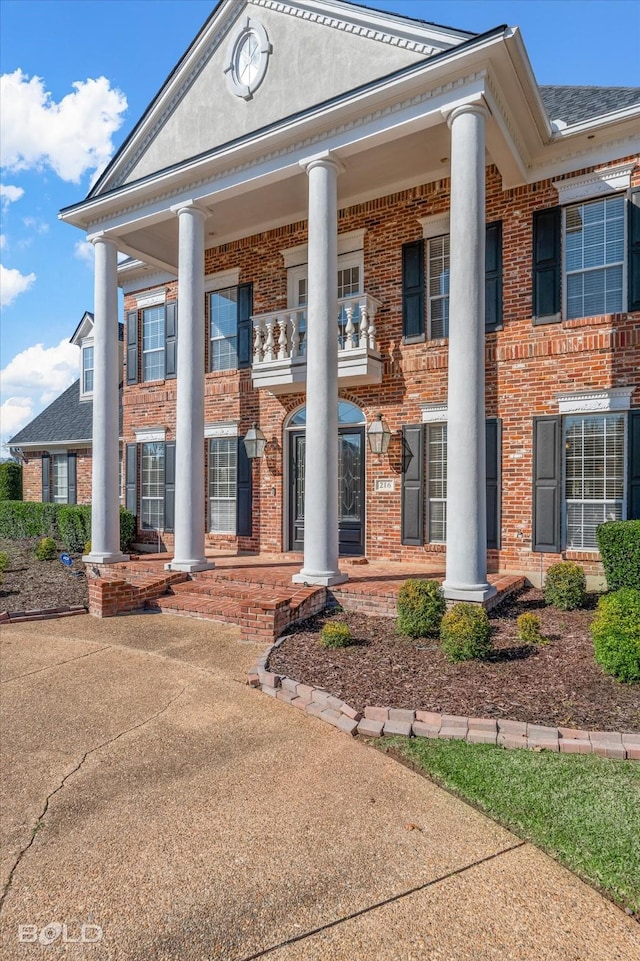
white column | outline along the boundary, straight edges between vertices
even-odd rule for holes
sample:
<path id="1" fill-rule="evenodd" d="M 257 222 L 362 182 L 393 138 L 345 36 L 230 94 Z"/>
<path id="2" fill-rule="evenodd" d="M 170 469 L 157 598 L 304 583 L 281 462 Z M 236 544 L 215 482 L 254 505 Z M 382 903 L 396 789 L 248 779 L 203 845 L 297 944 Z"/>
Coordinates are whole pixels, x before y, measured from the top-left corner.
<path id="1" fill-rule="evenodd" d="M 215 565 L 205 559 L 205 489 L 204 466 L 204 358 L 205 329 L 204 320 L 204 229 L 205 213 L 191 204 L 177 207 L 179 230 L 177 365 L 175 512 L 174 557 L 168 566 L 172 570 L 190 572 L 208 569 Z"/>
<path id="2" fill-rule="evenodd" d="M 307 368 L 307 408 L 305 473 L 304 564 L 300 572 L 293 577 L 294 582 L 330 586 L 347 580 L 347 575 L 341 573 L 338 566 L 338 381 L 337 328 L 338 316 L 337 293 L 337 181 L 340 165 L 330 154 L 325 153 L 304 163 L 309 183 L 308 249 Z"/>
<path id="3" fill-rule="evenodd" d="M 117 245 L 102 235 L 92 238 L 95 253 L 94 282 L 94 376 L 93 395 L 91 553 L 84 558 L 89 563 L 116 563 L 129 559 L 120 552 L 119 521 L 119 356 L 117 283 Z"/>
<path id="4" fill-rule="evenodd" d="M 450 270 L 448 372 L 447 505 L 446 579 L 443 585 L 445 598 L 481 602 L 496 593 L 488 583 L 486 557 L 485 352 L 484 315 L 485 251 L 485 128 L 486 108 L 479 103 L 456 107 L 447 118 L 451 131 Z"/>

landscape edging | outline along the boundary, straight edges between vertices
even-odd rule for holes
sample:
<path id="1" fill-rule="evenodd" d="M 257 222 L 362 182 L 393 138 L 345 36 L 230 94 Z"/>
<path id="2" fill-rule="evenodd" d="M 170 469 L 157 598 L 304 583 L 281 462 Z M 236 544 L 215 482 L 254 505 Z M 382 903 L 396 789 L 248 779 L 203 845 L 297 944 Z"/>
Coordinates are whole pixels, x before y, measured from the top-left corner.
<path id="1" fill-rule="evenodd" d="M 50 619 L 87 614 L 87 608 L 83 605 L 68 605 L 54 608 L 37 609 L 26 611 L 4 611 L 0 612 L 0 624 L 10 624 Z"/>
<path id="2" fill-rule="evenodd" d="M 262 654 L 248 673 L 248 684 L 265 694 L 287 703 L 330 724 L 346 734 L 371 738 L 400 735 L 463 740 L 469 743 L 491 744 L 510 749 L 548 750 L 565 754 L 594 754 L 608 758 L 640 761 L 640 734 L 596 731 L 547 726 L 504 719 L 470 717 L 442 714 L 425 710 L 415 710 L 368 706 L 361 713 L 323 689 L 313 687 L 267 669 L 269 657 L 286 639 L 282 636 Z"/>

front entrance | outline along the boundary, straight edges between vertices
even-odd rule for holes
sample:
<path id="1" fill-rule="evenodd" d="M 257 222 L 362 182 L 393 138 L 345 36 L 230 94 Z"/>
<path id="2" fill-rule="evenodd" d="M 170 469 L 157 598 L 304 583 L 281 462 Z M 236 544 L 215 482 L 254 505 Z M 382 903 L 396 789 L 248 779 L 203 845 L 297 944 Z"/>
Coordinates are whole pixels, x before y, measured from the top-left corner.
<path id="1" fill-rule="evenodd" d="M 339 490 L 338 494 L 339 516 L 339 552 L 341 556 L 365 554 L 365 508 L 364 504 L 365 482 L 365 431 L 365 427 L 343 422 L 350 420 L 364 420 L 361 412 L 352 404 L 341 402 L 339 406 L 340 410 L 339 443 Z M 305 430 L 293 429 L 289 432 L 289 550 L 302 552 L 304 545 L 304 502 Z M 291 424 L 304 423 L 304 408 L 293 416 Z"/>

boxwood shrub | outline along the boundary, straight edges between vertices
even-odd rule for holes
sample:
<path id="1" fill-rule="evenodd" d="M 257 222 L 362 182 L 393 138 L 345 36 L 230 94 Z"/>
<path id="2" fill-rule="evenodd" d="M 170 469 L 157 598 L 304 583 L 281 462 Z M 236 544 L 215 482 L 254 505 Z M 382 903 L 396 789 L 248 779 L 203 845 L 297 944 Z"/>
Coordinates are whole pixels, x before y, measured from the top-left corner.
<path id="1" fill-rule="evenodd" d="M 342 648 L 350 646 L 355 643 L 348 625 L 343 622 L 331 622 L 331 621 L 322 626 L 320 637 L 320 642 L 323 647 L 328 648 Z"/>
<path id="2" fill-rule="evenodd" d="M 606 672 L 625 682 L 640 682 L 640 590 L 625 588 L 601 597 L 591 628 L 596 659 Z"/>
<path id="3" fill-rule="evenodd" d="M 440 631 L 441 646 L 445 655 L 450 661 L 455 662 L 484 657 L 492 650 L 491 627 L 486 610 L 479 605 L 461 602 L 456 604 L 443 616 Z"/>
<path id="4" fill-rule="evenodd" d="M 7 461 L 0 464 L 0 501 L 11 500 L 18 501 L 22 499 L 22 466 L 16 462 L 12 461 Z"/>
<path id="5" fill-rule="evenodd" d="M 414 638 L 432 635 L 437 636 L 446 607 L 446 603 L 439 584 L 436 580 L 416 579 L 409 579 L 402 584 L 398 593 L 397 616 L 396 626 L 398 631 L 406 636 Z"/>
<path id="6" fill-rule="evenodd" d="M 66 551 L 77 552 L 82 551 L 85 543 L 91 539 L 91 507 L 87 505 L 71 505 L 48 503 L 13 501 L 0 501 L 0 536 L 10 540 L 17 540 L 25 538 L 51 537 L 60 542 Z M 136 517 L 129 511 L 120 506 L 119 518 L 120 530 L 120 551 L 128 552 L 133 542 L 136 528 Z"/>
<path id="7" fill-rule="evenodd" d="M 548 570 L 545 582 L 544 594 L 546 604 L 564 611 L 569 611 L 584 606 L 586 599 L 586 580 L 583 568 L 574 562 L 567 561 L 554 564 Z"/>
<path id="8" fill-rule="evenodd" d="M 632 588 L 640 591 L 640 520 L 630 520 L 626 521 L 611 521 L 597 527 L 596 537 L 604 568 L 609 591 L 616 591 L 622 588 Z"/>

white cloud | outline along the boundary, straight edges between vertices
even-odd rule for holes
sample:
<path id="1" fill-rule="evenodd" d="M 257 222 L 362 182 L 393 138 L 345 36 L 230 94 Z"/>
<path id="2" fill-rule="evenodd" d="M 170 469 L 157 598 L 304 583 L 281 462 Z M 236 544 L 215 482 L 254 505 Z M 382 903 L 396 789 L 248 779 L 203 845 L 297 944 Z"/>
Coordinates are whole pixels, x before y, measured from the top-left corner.
<path id="1" fill-rule="evenodd" d="M 127 104 L 126 96 L 117 89 L 112 89 L 106 77 L 73 82 L 74 91 L 55 103 L 40 77 L 29 77 L 20 69 L 0 77 L 0 95 L 3 105 L 0 121 L 0 163 L 10 170 L 22 170 L 50 166 L 62 180 L 78 183 L 85 172 L 103 168 L 113 153 L 112 135 L 121 127 Z"/>
<path id="2" fill-rule="evenodd" d="M 24 189 L 14 185 L 4 184 L 0 184 L 0 202 L 3 210 L 8 208 L 10 204 L 20 199 L 24 194 Z"/>
<path id="3" fill-rule="evenodd" d="M 9 269 L 0 264 L 0 306 L 5 307 L 9 306 L 20 294 L 28 290 L 36 280 L 35 272 L 24 276 L 18 269 Z"/>
<path id="4" fill-rule="evenodd" d="M 88 241 L 78 240 L 74 247 L 74 253 L 77 258 L 83 261 L 93 270 L 94 264 L 94 246 Z"/>
<path id="5" fill-rule="evenodd" d="M 6 245 L 7 242 L 6 237 L 4 234 L 0 234 L 0 249 L 4 249 Z"/>
<path id="6" fill-rule="evenodd" d="M 63 338 L 57 346 L 46 347 L 39 342 L 16 355 L 0 373 L 0 382 L 5 399 L 0 410 L 0 443 L 5 447 L 10 439 L 77 379 L 79 375 L 79 348 Z"/>
<path id="7" fill-rule="evenodd" d="M 48 223 L 31 216 L 23 218 L 23 223 L 28 229 L 32 229 L 38 234 L 42 235 L 48 233 L 50 228 Z"/>

